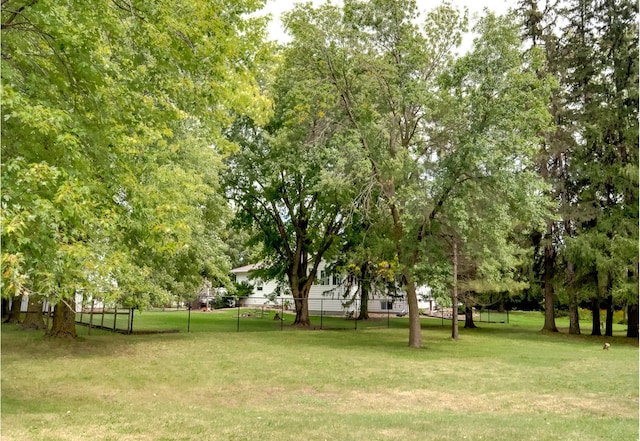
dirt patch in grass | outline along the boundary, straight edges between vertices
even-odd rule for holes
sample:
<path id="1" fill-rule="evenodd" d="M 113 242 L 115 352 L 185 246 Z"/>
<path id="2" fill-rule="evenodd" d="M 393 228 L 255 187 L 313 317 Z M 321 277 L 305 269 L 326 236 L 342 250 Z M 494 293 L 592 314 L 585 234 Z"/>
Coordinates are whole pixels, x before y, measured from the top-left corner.
<path id="1" fill-rule="evenodd" d="M 339 406 L 343 406 L 345 412 L 357 406 L 364 411 L 378 412 L 383 409 L 387 412 L 410 412 L 419 409 L 423 411 L 439 411 L 446 410 L 458 412 L 518 414 L 533 413 L 550 413 L 562 416 L 571 416 L 588 414 L 597 417 L 612 417 L 633 418 L 637 417 L 638 400 L 614 400 L 610 398 L 595 395 L 588 398 L 579 398 L 559 395 L 514 393 L 507 396 L 495 393 L 485 394 L 477 394 L 460 392 L 450 393 L 439 391 L 420 390 L 410 391 L 391 390 L 383 392 L 353 392 L 343 399 L 335 399 Z"/>

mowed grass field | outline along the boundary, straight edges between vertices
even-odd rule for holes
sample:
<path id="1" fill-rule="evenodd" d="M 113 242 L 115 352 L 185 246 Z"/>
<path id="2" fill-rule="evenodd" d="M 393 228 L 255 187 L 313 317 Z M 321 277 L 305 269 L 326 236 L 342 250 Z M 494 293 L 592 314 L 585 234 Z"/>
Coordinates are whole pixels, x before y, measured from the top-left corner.
<path id="1" fill-rule="evenodd" d="M 78 326 L 78 341 L 62 341 L 45 338 L 41 332 L 24 332 L 11 325 L 2 325 L 2 440 L 8 440 L 382 440 L 638 440 L 638 341 L 624 338 L 624 327 L 617 325 L 614 338 L 566 335 L 541 333 L 542 317 L 539 313 L 511 313 L 509 324 L 479 323 L 480 330 L 460 330 L 460 341 L 451 341 L 449 322 L 423 318 L 423 349 L 408 349 L 407 318 L 382 319 L 352 330 L 353 321 L 329 319 L 322 330 L 299 330 L 264 319 L 243 320 L 241 333 L 233 325 L 234 311 L 221 313 L 192 313 L 190 333 L 186 332 L 186 312 L 135 314 L 134 330 L 180 328 L 180 333 L 155 335 L 119 335 Z M 609 351 L 601 350 L 604 340 L 612 343 Z M 558 319 L 558 326 L 565 329 L 569 324 Z M 591 332 L 586 322 L 582 332 Z"/>

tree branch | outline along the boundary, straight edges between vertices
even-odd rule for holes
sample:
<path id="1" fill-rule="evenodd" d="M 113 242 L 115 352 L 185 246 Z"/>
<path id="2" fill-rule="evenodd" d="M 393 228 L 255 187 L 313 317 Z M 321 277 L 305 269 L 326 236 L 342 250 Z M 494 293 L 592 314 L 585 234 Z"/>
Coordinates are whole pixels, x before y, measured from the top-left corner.
<path id="1" fill-rule="evenodd" d="M 16 10 L 10 12 L 8 18 L 0 25 L 0 29 L 6 29 L 10 27 L 12 23 L 17 17 L 19 15 L 27 8 L 33 6 L 39 0 L 32 0 L 31 2 L 26 4 L 22 6 Z M 7 0 L 2 0 L 2 7 L 9 1 Z M 10 11 L 2 10 L 3 14 Z"/>

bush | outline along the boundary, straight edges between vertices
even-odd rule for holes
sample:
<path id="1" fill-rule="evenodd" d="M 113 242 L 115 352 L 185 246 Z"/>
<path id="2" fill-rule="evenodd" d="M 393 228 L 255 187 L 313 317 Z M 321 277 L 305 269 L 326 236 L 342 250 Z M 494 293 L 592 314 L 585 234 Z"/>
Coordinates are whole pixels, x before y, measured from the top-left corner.
<path id="1" fill-rule="evenodd" d="M 625 316 L 625 312 L 622 310 L 614 310 L 613 322 L 617 324 L 627 324 L 627 320 Z M 592 320 L 592 313 L 590 309 L 580 308 L 579 311 L 579 319 L 581 320 L 588 321 Z M 606 310 L 600 310 L 600 319 L 603 324 L 606 320 Z"/>
<path id="2" fill-rule="evenodd" d="M 239 283 L 238 282 L 234 282 L 235 287 L 236 291 L 236 295 L 240 298 L 242 298 L 247 297 L 253 293 L 254 288 L 252 284 L 246 281 L 243 281 Z"/>
<path id="3" fill-rule="evenodd" d="M 214 299 L 213 299 L 211 303 L 211 307 L 214 309 L 218 309 L 234 307 L 235 305 L 235 298 L 231 296 L 228 296 L 216 295 Z"/>
<path id="4" fill-rule="evenodd" d="M 618 311 L 614 311 L 614 323 L 625 325 L 627 324 L 627 319 L 624 310 L 616 310 Z"/>

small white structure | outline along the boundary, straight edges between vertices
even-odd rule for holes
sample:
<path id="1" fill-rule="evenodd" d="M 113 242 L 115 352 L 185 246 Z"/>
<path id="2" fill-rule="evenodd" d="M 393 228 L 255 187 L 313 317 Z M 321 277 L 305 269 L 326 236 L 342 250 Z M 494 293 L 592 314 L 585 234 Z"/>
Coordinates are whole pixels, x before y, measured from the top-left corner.
<path id="1" fill-rule="evenodd" d="M 71 306 L 75 306 L 75 312 L 79 313 L 91 307 L 92 299 L 90 298 L 86 300 L 81 292 L 76 292 L 74 296 L 74 302 L 69 302 Z M 21 298 L 20 311 L 24 312 L 28 311 L 29 296 L 24 294 Z M 102 300 L 94 300 L 93 303 L 93 309 L 100 310 L 104 308 L 104 304 Z M 46 312 L 49 308 L 54 309 L 54 305 L 51 305 L 47 299 L 43 299 L 42 311 Z M 13 297 L 10 301 L 10 307 L 13 301 Z"/>
<path id="2" fill-rule="evenodd" d="M 326 268 L 327 264 L 323 261 L 319 266 L 318 274 L 310 291 L 308 303 L 310 314 L 341 315 L 352 315 L 360 308 L 358 295 L 356 302 L 351 302 L 358 287 L 352 285 L 350 294 L 345 292 L 347 288 L 341 276 L 329 273 Z M 242 306 L 257 306 L 270 305 L 279 307 L 283 305 L 287 309 L 294 309 L 293 297 L 288 289 L 286 294 L 275 296 L 278 283 L 274 280 L 264 280 L 252 277 L 251 272 L 259 268 L 259 264 L 252 264 L 230 270 L 238 283 L 246 282 L 253 286 L 253 292 L 247 297 L 240 300 Z M 408 307 L 405 295 L 397 296 L 389 296 L 385 293 L 371 291 L 368 297 L 368 313 L 376 313 L 407 314 Z M 438 306 L 431 295 L 431 288 L 422 286 L 418 290 L 419 310 L 433 310 Z M 276 302 L 271 301 L 274 297 Z"/>

